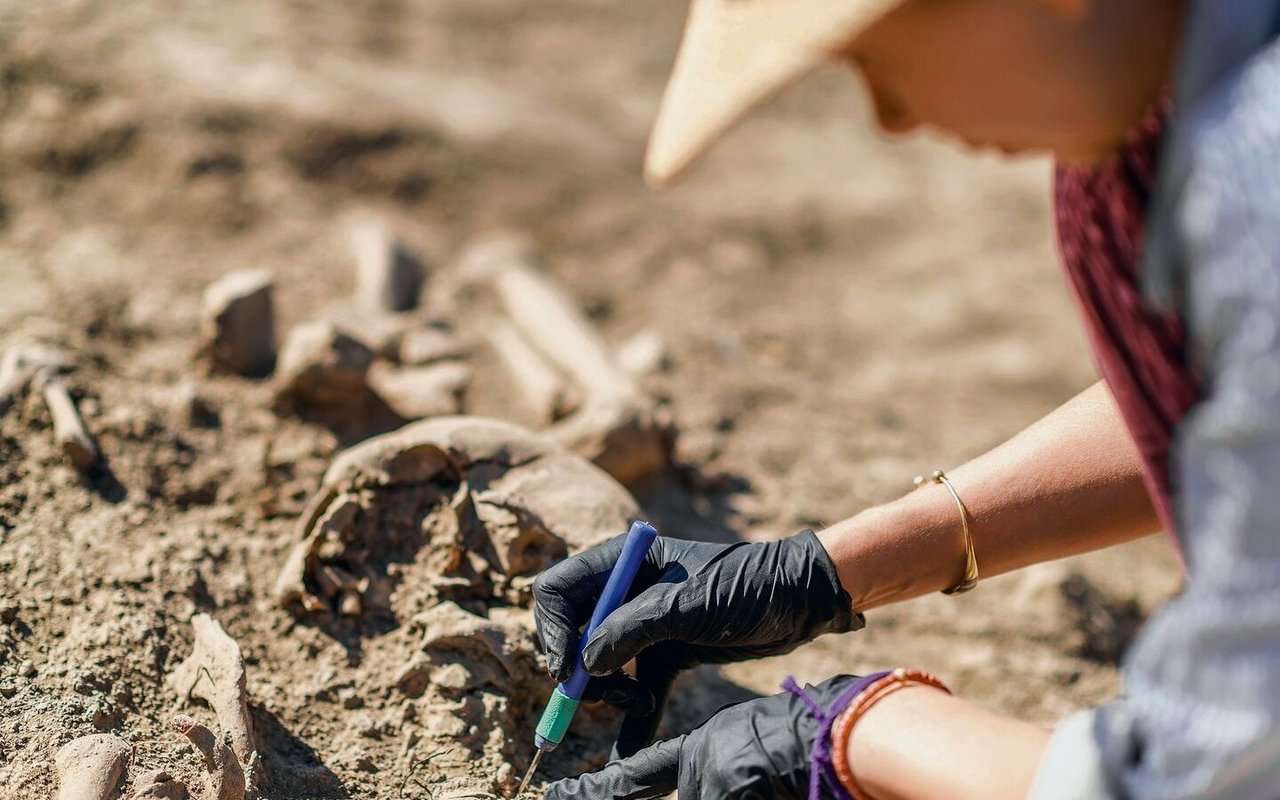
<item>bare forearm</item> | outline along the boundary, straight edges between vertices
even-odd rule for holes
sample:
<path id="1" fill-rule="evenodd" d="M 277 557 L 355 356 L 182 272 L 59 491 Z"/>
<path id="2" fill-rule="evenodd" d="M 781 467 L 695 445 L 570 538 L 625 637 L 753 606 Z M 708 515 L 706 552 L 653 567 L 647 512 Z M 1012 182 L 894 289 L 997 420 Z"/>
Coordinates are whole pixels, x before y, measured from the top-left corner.
<path id="1" fill-rule="evenodd" d="M 1051 734 L 1045 729 L 1000 716 L 933 688 L 917 687 L 896 692 L 877 703 L 856 723 L 848 744 L 849 761 L 860 789 L 878 800 L 929 800 L 944 797 L 954 800 L 1001 800 L 1026 797 Z"/>
<path id="2" fill-rule="evenodd" d="M 998 448 L 946 473 L 968 509 L 981 575 L 989 577 L 1035 563 L 1093 550 L 1153 533 L 1160 526 L 1143 484 L 1140 460 L 1106 388 L 1098 383 Z M 865 610 L 955 586 L 964 570 L 960 516 L 944 486 L 929 484 L 893 502 L 868 510 L 819 534 L 858 610 Z"/>

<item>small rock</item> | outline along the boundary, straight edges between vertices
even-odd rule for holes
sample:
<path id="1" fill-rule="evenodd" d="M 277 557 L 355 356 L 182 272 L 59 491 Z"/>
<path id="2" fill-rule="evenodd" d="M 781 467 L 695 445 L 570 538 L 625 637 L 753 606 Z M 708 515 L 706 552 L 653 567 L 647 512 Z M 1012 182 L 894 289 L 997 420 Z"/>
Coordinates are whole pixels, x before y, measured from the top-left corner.
<path id="1" fill-rule="evenodd" d="M 449 361 L 418 367 L 397 368 L 381 363 L 375 365 L 369 372 L 369 385 L 384 402 L 401 417 L 411 420 L 458 413 L 462 410 L 463 398 L 471 379 L 471 369 L 463 362 Z"/>
<path id="2" fill-rule="evenodd" d="M 119 726 L 121 722 L 121 716 L 119 710 L 106 703 L 98 703 L 92 708 L 91 723 L 98 731 L 105 732 L 113 730 Z"/>
<path id="3" fill-rule="evenodd" d="M 366 219 L 353 224 L 350 234 L 350 245 L 356 268 L 356 302 L 361 309 L 369 312 L 409 310 L 417 306 L 423 280 L 422 264 L 394 238 L 386 224 L 380 221 Z"/>
<path id="4" fill-rule="evenodd" d="M 72 688 L 76 693 L 84 695 L 96 695 L 111 689 L 111 681 L 95 672 L 86 670 L 75 675 L 72 680 Z"/>
<path id="5" fill-rule="evenodd" d="M 32 661 L 28 659 L 22 661 L 19 666 L 19 676 L 26 678 L 33 678 L 37 675 L 37 671 Z"/>
<path id="6" fill-rule="evenodd" d="M 181 423 L 192 427 L 207 428 L 217 428 L 220 424 L 220 415 L 213 403 L 202 393 L 198 384 L 193 381 L 187 381 L 178 385 L 172 394 L 171 403 L 174 412 Z"/>
<path id="7" fill-rule="evenodd" d="M 460 693 L 466 689 L 472 682 L 472 676 L 467 667 L 460 663 L 448 663 L 436 668 L 430 675 L 430 683 L 434 685 Z"/>
<path id="8" fill-rule="evenodd" d="M 375 356 L 369 347 L 328 322 L 312 322 L 298 325 L 289 332 L 281 352 L 277 374 L 277 409 L 283 412 L 328 419 L 349 417 L 362 411 L 368 399 L 367 374 Z"/>
<path id="9" fill-rule="evenodd" d="M 510 785 L 515 778 L 514 769 L 510 763 L 503 763 L 498 768 L 495 777 L 495 782 L 500 786 Z"/>
<path id="10" fill-rule="evenodd" d="M 641 331 L 623 342 L 615 352 L 615 359 L 619 367 L 634 377 L 642 377 L 668 369 L 670 365 L 665 343 L 657 333 L 652 331 Z"/>
<path id="11" fill-rule="evenodd" d="M 270 373 L 275 360 L 273 276 L 267 269 L 239 270 L 228 274 L 209 286 L 204 293 L 201 317 L 203 345 L 215 368 L 250 377 L 261 377 Z"/>
<path id="12" fill-rule="evenodd" d="M 340 703 L 344 709 L 353 710 L 363 707 L 364 703 L 363 698 L 353 689 L 344 689 L 339 694 Z"/>

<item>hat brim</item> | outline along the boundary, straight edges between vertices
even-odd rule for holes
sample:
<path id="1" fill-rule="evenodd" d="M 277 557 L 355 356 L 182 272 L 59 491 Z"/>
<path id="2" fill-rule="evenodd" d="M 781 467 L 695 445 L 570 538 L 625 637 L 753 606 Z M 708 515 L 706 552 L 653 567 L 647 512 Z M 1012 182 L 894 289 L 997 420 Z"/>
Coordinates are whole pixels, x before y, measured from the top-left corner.
<path id="1" fill-rule="evenodd" d="M 723 134 L 755 106 L 826 61 L 836 48 L 863 30 L 901 0 L 692 0 L 683 40 L 649 141 L 645 165 L 645 181 L 658 188 L 671 185 Z"/>

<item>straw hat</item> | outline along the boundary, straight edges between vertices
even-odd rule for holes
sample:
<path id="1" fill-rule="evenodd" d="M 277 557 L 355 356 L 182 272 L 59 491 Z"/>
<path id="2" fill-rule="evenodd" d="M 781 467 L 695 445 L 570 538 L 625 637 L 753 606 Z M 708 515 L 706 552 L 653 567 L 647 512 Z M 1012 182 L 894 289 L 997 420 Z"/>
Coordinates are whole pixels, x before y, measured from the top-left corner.
<path id="1" fill-rule="evenodd" d="M 827 60 L 834 49 L 868 26 L 901 0 L 692 0 L 682 44 L 652 133 L 646 157 L 645 177 L 655 187 L 670 185 L 721 135 L 757 104 Z"/>

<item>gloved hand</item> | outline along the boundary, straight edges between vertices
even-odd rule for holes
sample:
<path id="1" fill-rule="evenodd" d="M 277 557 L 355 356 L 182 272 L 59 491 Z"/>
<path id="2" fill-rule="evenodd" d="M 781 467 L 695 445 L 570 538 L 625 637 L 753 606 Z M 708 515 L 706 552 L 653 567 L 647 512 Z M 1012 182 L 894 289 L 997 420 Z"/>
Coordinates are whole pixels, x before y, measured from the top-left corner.
<path id="1" fill-rule="evenodd" d="M 628 690 L 615 675 L 612 694 L 630 706 L 615 747 L 615 755 L 628 756 L 652 741 L 671 682 L 681 670 L 702 663 L 720 664 L 784 653 L 823 633 L 856 630 L 865 624 L 839 583 L 836 568 L 813 532 L 807 531 L 776 542 L 711 544 L 658 536 L 632 584 L 631 597 L 599 626 L 583 652 L 584 663 L 591 675 L 610 675 L 635 658 L 637 679 Z M 540 574 L 533 586 L 537 631 L 553 678 L 562 682 L 571 674 L 576 658 L 580 628 L 587 622 L 626 538 L 622 536 L 562 561 Z M 637 713 L 647 706 L 651 713 Z"/>
<path id="2" fill-rule="evenodd" d="M 720 800 L 727 798 L 746 800 L 805 800 L 809 795 L 812 765 L 811 754 L 821 723 L 797 695 L 787 692 L 725 707 L 689 734 L 652 745 L 628 758 L 612 761 L 599 771 L 554 782 L 546 788 L 546 800 L 599 800 L 603 798 L 639 799 L 659 797 L 677 790 L 680 800 Z M 842 674 L 803 691 L 824 710 L 832 709 L 841 695 L 856 694 L 865 684 L 862 679 Z M 822 797 L 834 796 L 824 782 Z"/>

